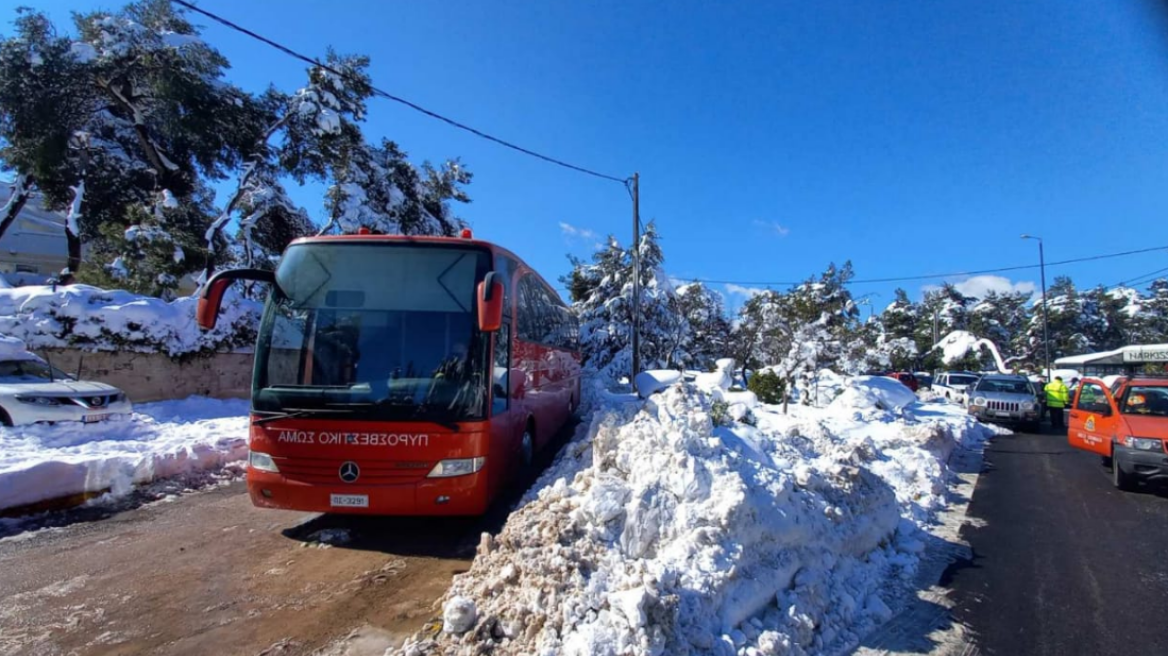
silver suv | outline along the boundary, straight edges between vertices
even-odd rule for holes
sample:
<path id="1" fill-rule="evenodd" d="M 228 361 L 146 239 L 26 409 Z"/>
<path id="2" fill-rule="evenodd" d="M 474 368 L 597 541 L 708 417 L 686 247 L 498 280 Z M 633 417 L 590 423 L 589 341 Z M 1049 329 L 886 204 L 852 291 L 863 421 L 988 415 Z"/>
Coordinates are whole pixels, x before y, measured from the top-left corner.
<path id="1" fill-rule="evenodd" d="M 981 377 L 973 388 L 968 391 L 968 413 L 983 421 L 1019 425 L 1028 432 L 1037 432 L 1041 418 L 1041 409 L 1030 381 L 1024 376 L 997 374 L 988 374 Z"/>

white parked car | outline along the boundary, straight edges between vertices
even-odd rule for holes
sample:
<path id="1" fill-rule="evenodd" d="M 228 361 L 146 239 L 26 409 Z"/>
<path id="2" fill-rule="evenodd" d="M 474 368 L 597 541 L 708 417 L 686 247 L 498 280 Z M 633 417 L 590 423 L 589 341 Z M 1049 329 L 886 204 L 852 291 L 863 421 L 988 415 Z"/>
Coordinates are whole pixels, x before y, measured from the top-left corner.
<path id="1" fill-rule="evenodd" d="M 933 382 L 932 388 L 934 392 L 962 405 L 966 405 L 968 401 L 968 393 L 979 380 L 980 375 L 967 372 L 943 372 L 936 375 Z"/>
<path id="2" fill-rule="evenodd" d="M 0 420 L 5 426 L 26 425 L 41 422 L 76 421 L 87 423 L 103 421 L 113 416 L 132 413 L 132 406 L 124 393 L 116 387 L 101 382 L 79 381 L 50 366 L 32 353 L 8 351 L 0 354 Z"/>

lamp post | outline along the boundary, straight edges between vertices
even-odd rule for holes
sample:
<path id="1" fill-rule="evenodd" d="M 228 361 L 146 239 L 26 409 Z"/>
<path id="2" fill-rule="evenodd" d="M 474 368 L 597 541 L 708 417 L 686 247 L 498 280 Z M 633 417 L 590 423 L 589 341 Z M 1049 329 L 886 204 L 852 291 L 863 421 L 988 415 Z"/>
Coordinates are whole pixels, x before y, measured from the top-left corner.
<path id="1" fill-rule="evenodd" d="M 1047 296 L 1045 280 L 1045 271 L 1043 241 L 1041 237 L 1023 234 L 1021 239 L 1032 239 L 1038 241 L 1039 251 L 1042 292 L 1043 343 L 1044 349 L 1044 356 L 1047 380 L 1051 378 L 1051 364 L 1050 359 L 1047 304 Z"/>

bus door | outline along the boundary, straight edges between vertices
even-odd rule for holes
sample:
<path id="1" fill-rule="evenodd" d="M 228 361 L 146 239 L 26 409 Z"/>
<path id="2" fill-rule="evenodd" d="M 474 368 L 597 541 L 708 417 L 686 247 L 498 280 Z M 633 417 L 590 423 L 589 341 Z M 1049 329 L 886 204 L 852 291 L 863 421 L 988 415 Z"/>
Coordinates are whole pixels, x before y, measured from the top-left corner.
<path id="1" fill-rule="evenodd" d="M 492 360 L 492 398 L 490 426 L 491 430 L 492 457 L 502 462 L 513 464 L 512 460 L 519 457 L 520 441 L 523 427 L 518 424 L 524 417 L 518 406 L 518 387 L 522 381 L 522 372 L 515 369 L 513 362 L 512 323 L 508 317 L 503 322 L 500 328 L 494 335 L 494 346 Z M 504 476 L 510 467 L 504 466 L 495 471 L 497 475 Z"/>
<path id="2" fill-rule="evenodd" d="M 1116 407 L 1110 391 L 1102 382 L 1094 379 L 1085 379 L 1080 384 L 1070 415 L 1068 427 L 1068 443 L 1072 446 L 1106 456 L 1111 456 L 1112 440 L 1116 432 L 1116 423 L 1119 419 Z"/>

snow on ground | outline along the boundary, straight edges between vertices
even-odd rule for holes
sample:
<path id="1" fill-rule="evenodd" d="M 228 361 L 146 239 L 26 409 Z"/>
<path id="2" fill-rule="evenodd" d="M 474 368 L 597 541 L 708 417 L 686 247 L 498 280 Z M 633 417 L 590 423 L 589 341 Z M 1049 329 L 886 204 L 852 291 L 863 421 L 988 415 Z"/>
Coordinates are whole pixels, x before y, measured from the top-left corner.
<path id="1" fill-rule="evenodd" d="M 585 423 L 494 538 L 485 535 L 471 570 L 456 578 L 444 601 L 444 631 L 418 634 L 400 650 L 406 654 L 696 654 L 789 655 L 833 653 L 855 646 L 863 635 L 887 620 L 913 578 L 925 544 L 923 532 L 946 502 L 947 460 L 958 444 L 972 447 L 992 433 L 953 405 L 916 403 L 912 393 L 891 379 L 859 378 L 841 384 L 842 391 L 827 408 L 792 404 L 786 416 L 779 407 L 759 405 L 753 394 L 677 383 L 641 403 L 601 404 L 589 425 Z M 715 401 L 725 401 L 731 418 L 716 427 L 710 415 Z"/>
<path id="2" fill-rule="evenodd" d="M 252 345 L 260 311 L 260 304 L 230 293 L 225 297 L 219 321 L 214 331 L 201 331 L 195 320 L 197 298 L 184 297 L 168 301 L 117 290 L 106 290 L 86 285 L 63 286 L 26 286 L 0 290 L 0 334 L 22 339 L 31 349 L 76 347 L 94 350 L 125 350 L 166 353 L 172 357 L 196 352 L 228 349 Z"/>
<path id="3" fill-rule="evenodd" d="M 87 492 L 108 491 L 115 496 L 127 493 L 135 485 L 196 471 L 216 469 L 247 457 L 247 401 L 191 397 L 187 399 L 136 405 L 134 415 L 96 424 L 65 422 L 49 425 L 0 428 L 0 510 Z"/>

